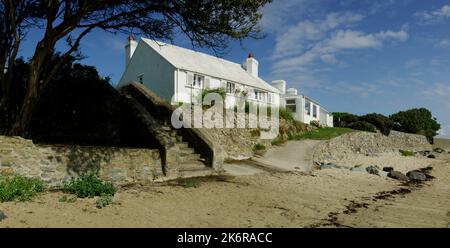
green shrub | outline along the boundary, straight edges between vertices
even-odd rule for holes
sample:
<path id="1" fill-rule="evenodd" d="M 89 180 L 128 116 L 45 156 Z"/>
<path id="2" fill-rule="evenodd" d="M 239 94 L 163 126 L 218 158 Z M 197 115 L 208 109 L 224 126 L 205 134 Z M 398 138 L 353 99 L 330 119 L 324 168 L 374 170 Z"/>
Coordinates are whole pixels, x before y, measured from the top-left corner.
<path id="1" fill-rule="evenodd" d="M 197 179 L 193 178 L 189 178 L 187 179 L 181 180 L 180 183 L 184 188 L 198 188 L 200 184 L 200 183 Z"/>
<path id="2" fill-rule="evenodd" d="M 68 193 L 74 194 L 80 198 L 85 198 L 87 197 L 92 198 L 96 196 L 110 195 L 113 196 L 117 191 L 113 184 L 109 182 L 104 182 L 94 174 L 93 173 L 89 174 L 85 174 L 77 178 L 74 178 L 63 186 L 63 192 Z"/>
<path id="3" fill-rule="evenodd" d="M 414 156 L 414 153 L 412 151 L 404 150 L 399 150 L 399 152 L 400 152 L 402 156 Z"/>
<path id="4" fill-rule="evenodd" d="M 98 200 L 97 198 L 96 204 L 96 207 L 99 209 L 103 208 L 113 203 L 113 196 L 111 195 L 105 195 L 101 196 Z"/>
<path id="5" fill-rule="evenodd" d="M 362 131 L 371 132 L 376 132 L 376 128 L 373 124 L 363 121 L 359 121 L 352 123 L 349 127 L 353 129 Z"/>
<path id="6" fill-rule="evenodd" d="M 312 120 L 310 123 L 310 125 L 317 128 L 321 128 L 321 126 L 320 122 L 316 120 Z"/>
<path id="7" fill-rule="evenodd" d="M 390 119 L 382 114 L 372 113 L 373 114 L 368 114 L 360 117 L 359 120 L 367 122 L 373 125 L 383 134 L 387 136 L 389 135 L 394 125 L 394 122 Z"/>
<path id="8" fill-rule="evenodd" d="M 435 137 L 441 126 L 433 116 L 431 112 L 427 109 L 423 108 L 415 109 L 411 109 L 406 111 L 402 111 L 397 113 L 390 116 L 390 118 L 394 123 L 394 130 L 410 133 L 421 134 L 427 137 L 428 141 L 433 144 L 434 135 Z"/>
<path id="9" fill-rule="evenodd" d="M 69 203 L 73 203 L 76 202 L 77 198 L 78 197 L 74 196 L 63 195 L 59 200 L 59 202 Z"/>
<path id="10" fill-rule="evenodd" d="M 45 185 L 42 180 L 34 178 L 29 178 L 17 175 L 8 176 L 4 176 L 0 175 L 0 202 L 13 201 L 17 200 L 22 201 L 26 201 L 30 200 L 39 193 L 45 191 Z"/>
<path id="11" fill-rule="evenodd" d="M 215 89 L 211 89 L 203 90 L 202 93 L 202 99 L 204 99 L 206 95 L 211 94 L 209 93 L 214 93 L 219 94 L 222 98 L 224 100 L 226 96 L 226 93 L 224 89 L 222 88 L 217 88 Z"/>
<path id="12" fill-rule="evenodd" d="M 254 151 L 259 151 L 266 150 L 266 146 L 262 144 L 258 143 L 254 145 L 253 150 Z"/>
<path id="13" fill-rule="evenodd" d="M 353 123 L 359 121 L 359 117 L 356 115 L 344 112 L 335 112 L 331 114 L 333 115 L 334 128 L 335 127 L 347 127 L 349 126 Z"/>
<path id="14" fill-rule="evenodd" d="M 321 140 L 326 140 L 334 138 L 347 133 L 355 132 L 354 130 L 347 128 L 335 128 L 328 127 L 324 128 L 319 129 L 306 132 L 298 133 L 290 133 L 288 136 L 289 140 L 300 140 L 304 139 Z"/>
<path id="15" fill-rule="evenodd" d="M 276 138 L 271 141 L 271 145 L 273 146 L 277 146 L 281 145 L 285 143 L 285 140 L 280 137 L 278 137 Z"/>
<path id="16" fill-rule="evenodd" d="M 294 117 L 292 113 L 292 112 L 289 111 L 284 108 L 280 108 L 279 111 L 279 117 L 286 120 L 286 121 L 290 121 L 292 122 L 294 121 Z"/>

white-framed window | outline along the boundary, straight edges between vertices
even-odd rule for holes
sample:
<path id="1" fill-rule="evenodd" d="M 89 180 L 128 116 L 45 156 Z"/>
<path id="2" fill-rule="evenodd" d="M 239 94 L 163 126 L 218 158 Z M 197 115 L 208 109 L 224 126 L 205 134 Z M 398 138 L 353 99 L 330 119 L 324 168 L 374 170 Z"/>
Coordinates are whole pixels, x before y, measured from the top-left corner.
<path id="1" fill-rule="evenodd" d="M 306 100 L 305 103 L 305 112 L 307 115 L 311 115 L 311 102 Z"/>
<path id="2" fill-rule="evenodd" d="M 202 88 L 202 87 L 204 83 L 204 78 L 205 80 L 204 76 L 196 74 L 194 74 L 193 83 L 192 85 L 193 87 Z"/>
<path id="3" fill-rule="evenodd" d="M 297 109 L 295 108 L 297 107 L 296 104 L 296 100 L 294 99 L 287 99 L 286 102 L 286 109 L 292 112 L 292 113 L 296 113 Z"/>
<path id="4" fill-rule="evenodd" d="M 188 74 L 187 79 L 187 85 L 193 87 L 198 88 L 202 88 L 204 84 L 205 80 L 205 77 L 201 75 L 197 74 Z"/>
<path id="5" fill-rule="evenodd" d="M 226 85 L 226 93 L 233 94 L 235 93 L 236 87 L 235 83 L 229 82 L 227 82 Z"/>
<path id="6" fill-rule="evenodd" d="M 313 105 L 313 117 L 316 118 L 317 118 L 317 105 Z"/>

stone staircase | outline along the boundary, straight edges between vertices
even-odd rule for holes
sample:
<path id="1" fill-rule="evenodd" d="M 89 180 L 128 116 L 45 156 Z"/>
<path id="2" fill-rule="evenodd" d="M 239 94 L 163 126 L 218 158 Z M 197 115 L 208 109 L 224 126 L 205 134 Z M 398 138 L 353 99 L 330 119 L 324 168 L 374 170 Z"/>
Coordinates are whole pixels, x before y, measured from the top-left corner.
<path id="1" fill-rule="evenodd" d="M 210 174 L 214 171 L 211 167 L 207 167 L 206 160 L 202 158 L 200 154 L 196 152 L 192 145 L 188 142 L 183 140 L 183 137 L 179 134 L 178 130 L 174 129 L 172 126 L 164 122 L 161 127 L 164 131 L 168 132 L 170 136 L 174 138 L 175 144 L 178 150 L 178 163 L 179 161 L 178 170 L 181 175 L 182 173 L 182 177 L 192 177 L 201 176 L 205 175 Z"/>
<path id="2" fill-rule="evenodd" d="M 173 128 L 167 117 L 165 119 L 162 114 L 156 111 L 148 98 L 131 91 L 132 92 L 121 92 L 134 115 L 138 117 L 141 123 L 144 124 L 147 131 L 155 139 L 158 144 L 161 155 L 163 157 L 162 162 L 163 169 L 165 176 L 165 180 L 213 175 L 217 172 L 210 163 L 208 163 L 207 157 L 203 157 L 202 153 L 204 146 L 199 145 L 196 139 L 192 139 L 191 130 L 179 129 Z"/>

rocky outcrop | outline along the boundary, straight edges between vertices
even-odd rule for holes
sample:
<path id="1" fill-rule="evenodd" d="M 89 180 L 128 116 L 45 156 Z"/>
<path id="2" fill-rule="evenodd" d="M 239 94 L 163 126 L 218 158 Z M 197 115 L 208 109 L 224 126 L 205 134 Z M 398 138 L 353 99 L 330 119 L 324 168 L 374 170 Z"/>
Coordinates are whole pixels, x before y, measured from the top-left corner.
<path id="1" fill-rule="evenodd" d="M 379 133 L 359 132 L 349 133 L 330 140 L 317 147 L 314 156 L 314 161 L 322 162 L 342 159 L 351 154 L 361 154 L 369 156 L 379 153 L 390 153 L 388 152 L 397 153 L 401 149 L 414 151 L 431 150 L 431 146 L 428 142 L 425 136 L 413 134 L 410 134 L 393 131 L 389 136 L 385 136 Z"/>

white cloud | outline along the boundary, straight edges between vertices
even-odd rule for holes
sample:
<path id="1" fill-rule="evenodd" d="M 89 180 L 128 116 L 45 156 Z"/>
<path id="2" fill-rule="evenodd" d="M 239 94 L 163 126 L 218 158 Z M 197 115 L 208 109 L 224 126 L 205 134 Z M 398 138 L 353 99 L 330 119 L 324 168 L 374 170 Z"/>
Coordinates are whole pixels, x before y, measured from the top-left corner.
<path id="1" fill-rule="evenodd" d="M 319 59 L 324 62 L 335 64 L 340 63 L 336 57 L 338 53 L 348 50 L 356 50 L 382 47 L 385 42 L 394 41 L 404 41 L 409 37 L 405 27 L 402 27 L 402 29 L 396 32 L 390 30 L 377 33 L 369 34 L 360 31 L 356 31 L 348 29 L 344 30 L 336 30 L 324 35 L 325 37 L 321 40 L 315 41 L 309 41 L 303 47 L 309 46 L 309 49 L 302 49 L 292 54 L 298 54 L 295 56 L 282 56 L 274 54 L 273 58 L 278 58 L 273 67 L 275 73 L 280 74 L 287 71 L 300 70 L 311 65 Z M 293 49 L 299 49 L 298 43 L 304 42 L 303 37 L 300 41 L 294 42 L 292 46 L 286 43 L 283 44 L 288 47 L 282 48 L 286 51 Z M 275 48 L 275 53 L 278 51 Z"/>
<path id="2" fill-rule="evenodd" d="M 358 84 L 345 82 L 339 82 L 327 87 L 327 91 L 328 90 L 339 93 L 340 94 L 347 94 L 351 95 L 365 98 L 373 95 L 374 94 L 380 93 L 382 92 L 377 85 L 363 82 Z"/>
<path id="3" fill-rule="evenodd" d="M 435 83 L 435 84 L 429 87 L 428 88 L 428 89 L 423 92 L 424 94 L 424 95 L 432 97 L 450 97 L 450 84 L 439 83 Z"/>
<path id="4" fill-rule="evenodd" d="M 422 24 L 433 24 L 441 22 L 450 18 L 450 5 L 444 5 L 439 9 L 432 11 L 426 11 L 415 13 L 415 15 L 419 20 Z"/>
<path id="5" fill-rule="evenodd" d="M 290 27 L 283 33 L 278 36 L 273 57 L 277 58 L 289 55 L 291 56 L 300 53 L 304 49 L 306 49 L 309 42 L 316 41 L 323 39 L 328 31 L 332 30 L 340 26 L 347 26 L 360 21 L 365 17 L 359 14 L 354 14 L 347 12 L 345 13 L 332 13 L 327 15 L 324 20 L 314 22 L 307 20 L 298 22 L 297 24 Z"/>
<path id="6" fill-rule="evenodd" d="M 405 62 L 405 67 L 409 69 L 417 67 L 422 65 L 423 61 L 423 59 L 411 59 Z"/>
<path id="7" fill-rule="evenodd" d="M 445 40 L 441 40 L 435 45 L 438 47 L 446 48 L 450 47 L 450 40 L 448 39 L 443 39 Z"/>
<path id="8" fill-rule="evenodd" d="M 299 17 L 301 15 L 306 12 L 307 12 L 313 1 L 307 0 L 276 0 L 271 3 L 266 5 L 262 10 L 263 17 L 261 21 L 261 26 L 265 32 L 277 32 L 281 29 L 283 29 L 284 25 L 288 22 L 292 15 L 293 9 Z"/>

